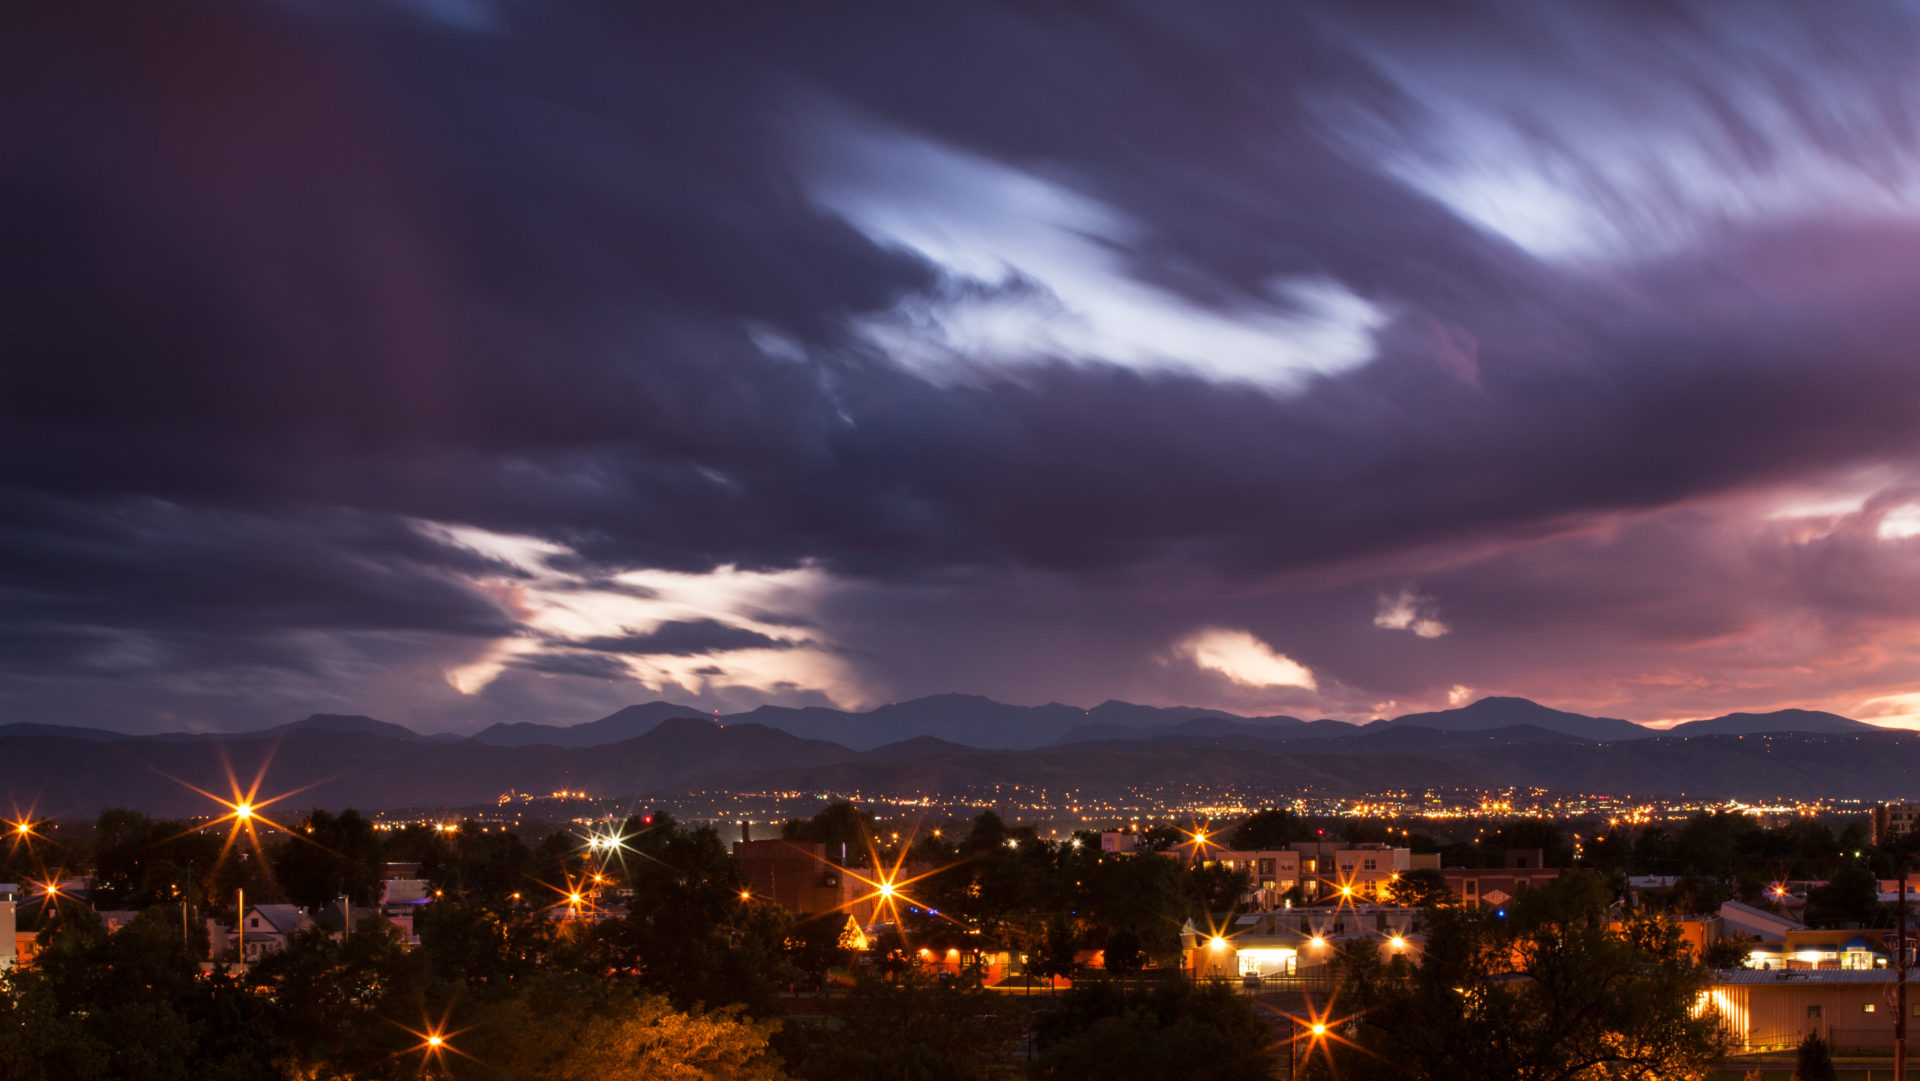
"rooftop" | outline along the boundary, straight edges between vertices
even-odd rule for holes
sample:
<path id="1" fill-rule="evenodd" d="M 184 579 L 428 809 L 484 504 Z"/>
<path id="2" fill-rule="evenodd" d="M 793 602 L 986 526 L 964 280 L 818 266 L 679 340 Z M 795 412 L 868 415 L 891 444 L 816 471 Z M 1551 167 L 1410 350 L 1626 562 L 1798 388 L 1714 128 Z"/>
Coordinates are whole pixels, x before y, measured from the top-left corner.
<path id="1" fill-rule="evenodd" d="M 1801 969 L 1777 971 L 1739 969 L 1715 972 L 1711 981 L 1716 985 L 1764 985 L 1810 983 L 1829 984 L 1868 983 L 1884 983 L 1892 981 L 1893 972 L 1889 969 Z"/>

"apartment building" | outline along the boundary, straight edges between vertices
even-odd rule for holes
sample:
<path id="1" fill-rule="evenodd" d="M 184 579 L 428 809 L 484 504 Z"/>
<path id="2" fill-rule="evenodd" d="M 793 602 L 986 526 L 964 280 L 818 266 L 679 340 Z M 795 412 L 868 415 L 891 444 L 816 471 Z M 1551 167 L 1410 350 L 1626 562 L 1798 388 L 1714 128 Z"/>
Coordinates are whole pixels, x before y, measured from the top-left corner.
<path id="1" fill-rule="evenodd" d="M 1898 804 L 1880 804 L 1871 811 L 1872 841 L 1877 846 L 1912 832 L 1920 818 L 1920 804 L 1902 803 Z"/>

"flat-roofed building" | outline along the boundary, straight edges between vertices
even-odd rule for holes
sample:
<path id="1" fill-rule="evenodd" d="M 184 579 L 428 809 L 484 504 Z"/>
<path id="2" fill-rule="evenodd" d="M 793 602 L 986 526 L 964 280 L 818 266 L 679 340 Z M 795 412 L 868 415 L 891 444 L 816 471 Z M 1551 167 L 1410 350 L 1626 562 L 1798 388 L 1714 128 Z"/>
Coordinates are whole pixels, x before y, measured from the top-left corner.
<path id="1" fill-rule="evenodd" d="M 1207 862 L 1214 862 L 1233 870 L 1243 870 L 1248 874 L 1249 888 L 1245 900 L 1250 906 L 1261 909 L 1283 908 L 1285 896 L 1300 880 L 1300 853 L 1290 849 L 1248 850 L 1219 849 L 1207 855 Z"/>
<path id="2" fill-rule="evenodd" d="M 1425 941 L 1419 930 L 1420 909 L 1363 904 L 1327 904 L 1281 911 L 1242 914 L 1213 930 L 1188 922 L 1181 930 L 1186 968 L 1197 978 L 1261 978 L 1328 975 L 1337 950 L 1346 944 L 1363 941 L 1375 944 L 1384 960 L 1397 955 L 1418 961 Z"/>
<path id="3" fill-rule="evenodd" d="M 1818 1034 L 1838 1052 L 1858 1051 L 1883 1053 L 1893 1048 L 1892 972 L 1887 969 L 1839 969 L 1780 971 L 1741 969 L 1715 973 L 1702 1004 L 1714 1007 L 1735 1051 L 1753 1051 L 1795 1048 L 1807 1035 Z"/>
<path id="4" fill-rule="evenodd" d="M 1300 856 L 1299 870 L 1308 901 L 1337 896 L 1374 900 L 1385 896 L 1386 887 L 1413 866 L 1411 849 L 1376 843 L 1357 844 L 1342 842 L 1297 842 L 1288 846 Z"/>

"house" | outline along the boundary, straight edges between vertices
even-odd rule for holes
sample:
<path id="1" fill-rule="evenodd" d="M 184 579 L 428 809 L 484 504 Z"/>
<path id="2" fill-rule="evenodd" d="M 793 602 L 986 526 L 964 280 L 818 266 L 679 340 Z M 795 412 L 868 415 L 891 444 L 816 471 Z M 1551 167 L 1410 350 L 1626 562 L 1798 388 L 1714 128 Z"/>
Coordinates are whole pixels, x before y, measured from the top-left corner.
<path id="1" fill-rule="evenodd" d="M 312 924 L 325 930 L 331 937 L 338 939 L 372 925 L 381 917 L 380 910 L 371 907 L 343 905 L 339 900 L 318 910 L 310 917 Z"/>
<path id="2" fill-rule="evenodd" d="M 297 906 L 268 904 L 253 906 L 242 916 L 239 936 L 244 948 L 243 961 L 254 961 L 265 955 L 285 949 L 295 934 L 312 926 L 313 922 L 304 909 Z"/>
<path id="3" fill-rule="evenodd" d="M 1779 971 L 1740 969 L 1716 974 L 1708 991 L 1703 993 L 1701 1005 L 1714 1007 L 1734 1049 L 1749 1051 L 1794 1048 L 1808 1035 L 1817 1033 L 1837 1050 L 1884 1053 L 1892 1049 L 1894 1040 L 1893 975 L 1887 968 Z"/>

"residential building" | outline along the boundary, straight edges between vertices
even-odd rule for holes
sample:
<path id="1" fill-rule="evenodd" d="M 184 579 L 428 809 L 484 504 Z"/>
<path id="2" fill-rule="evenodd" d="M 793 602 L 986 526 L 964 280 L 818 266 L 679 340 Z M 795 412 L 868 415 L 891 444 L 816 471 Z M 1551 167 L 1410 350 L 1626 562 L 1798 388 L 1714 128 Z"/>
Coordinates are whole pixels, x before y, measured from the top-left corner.
<path id="1" fill-rule="evenodd" d="M 1244 900 L 1249 906 L 1263 910 L 1283 908 L 1286 896 L 1300 881 L 1300 853 L 1291 849 L 1251 850 L 1221 849 L 1207 855 L 1208 862 L 1216 862 L 1230 869 L 1245 870 L 1249 877 L 1249 891 Z"/>
<path id="2" fill-rule="evenodd" d="M 1920 821 L 1920 804 L 1902 803 L 1898 804 L 1883 804 L 1876 806 L 1871 813 L 1872 841 L 1877 846 L 1912 832 Z"/>
<path id="3" fill-rule="evenodd" d="M 1297 842 L 1289 846 L 1299 856 L 1299 874 L 1309 901 L 1334 896 L 1372 900 L 1383 897 L 1386 886 L 1414 866 L 1410 849 L 1376 843 L 1354 844 L 1343 842 Z"/>
<path id="4" fill-rule="evenodd" d="M 1561 869 L 1544 867 L 1544 852 L 1539 849 L 1507 850 L 1504 867 L 1496 869 L 1482 868 L 1443 867 L 1439 869 L 1453 894 L 1467 905 L 1499 908 L 1509 902 L 1522 890 L 1551 881 L 1561 874 Z"/>
<path id="5" fill-rule="evenodd" d="M 254 961 L 265 955 L 285 949 L 295 934 L 312 926 L 313 922 L 304 909 L 297 906 L 270 904 L 253 906 L 241 918 L 241 940 L 244 946 L 244 961 Z"/>

